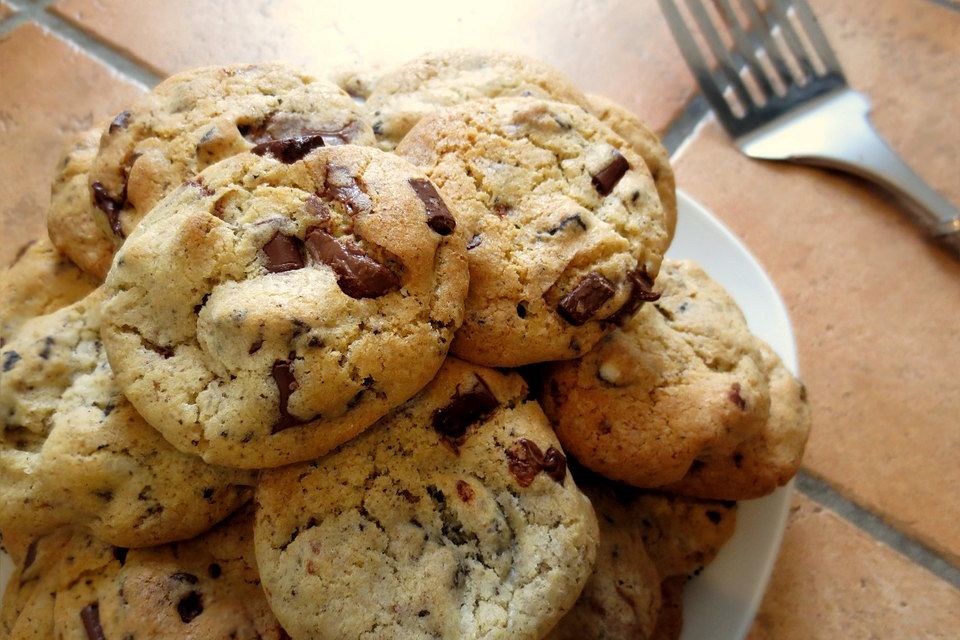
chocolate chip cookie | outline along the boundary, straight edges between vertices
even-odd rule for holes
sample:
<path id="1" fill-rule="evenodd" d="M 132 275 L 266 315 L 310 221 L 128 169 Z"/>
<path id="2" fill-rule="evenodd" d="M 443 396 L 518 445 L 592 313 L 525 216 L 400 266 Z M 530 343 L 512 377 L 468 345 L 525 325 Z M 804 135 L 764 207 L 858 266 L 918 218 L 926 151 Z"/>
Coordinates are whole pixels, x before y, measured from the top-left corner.
<path id="1" fill-rule="evenodd" d="M 475 50 L 451 50 L 424 55 L 380 76 L 372 84 L 372 89 L 366 89 L 370 82 L 364 81 L 362 75 L 347 76 L 343 79 L 349 86 L 356 85 L 358 92 L 367 93 L 365 108 L 380 146 L 385 150 L 393 150 L 407 133 L 420 119 L 441 107 L 452 106 L 477 99 L 514 96 L 533 97 L 588 106 L 588 99 L 561 73 L 543 62 L 513 53 Z"/>
<path id="2" fill-rule="evenodd" d="M 622 106 L 610 99 L 599 95 L 591 94 L 587 96 L 590 111 L 605 124 L 629 143 L 632 147 L 643 159 L 654 180 L 666 217 L 668 233 L 672 237 L 676 228 L 677 208 L 675 177 L 669 159 L 669 155 L 656 135 L 635 115 Z"/>
<path id="3" fill-rule="evenodd" d="M 662 487 L 700 497 L 724 499 L 750 498 L 768 493 L 795 473 L 804 445 L 809 425 L 798 382 L 785 392 L 771 393 L 771 374 L 776 364 L 765 361 L 764 345 L 751 334 L 739 309 L 727 293 L 694 263 L 666 261 L 657 282 L 663 295 L 580 361 L 552 365 L 546 379 L 544 409 L 554 422 L 560 439 L 584 465 L 607 476 L 641 487 Z"/>
<path id="4" fill-rule="evenodd" d="M 45 237 L 23 246 L 11 266 L 0 270 L 0 347 L 12 340 L 22 324 L 31 318 L 49 313 L 74 302 L 85 296 L 96 287 L 97 282 L 82 271 L 65 256 L 57 251 Z"/>
<path id="5" fill-rule="evenodd" d="M 418 122 L 396 151 L 426 171 L 450 205 L 456 208 L 467 238 L 471 282 L 464 324 L 456 336 L 451 352 L 470 361 L 492 366 L 512 366 L 578 357 L 635 312 L 645 300 L 656 299 L 652 284 L 669 241 L 664 211 L 644 161 L 622 139 L 579 106 L 528 98 L 500 98 L 444 109 Z"/>
<path id="6" fill-rule="evenodd" d="M 25 569 L 20 570 L 20 610 L 12 628 L 36 630 L 41 627 L 51 632 L 43 636 L 17 635 L 12 637 L 64 638 L 82 640 L 109 638 L 203 639 L 212 638 L 235 638 L 239 640 L 281 640 L 289 638 L 270 611 L 260 586 L 253 551 L 252 515 L 247 510 L 200 537 L 181 543 L 141 549 L 129 549 L 108 545 L 82 533 L 75 533 L 65 545 L 55 564 L 37 579 L 44 588 L 28 589 L 31 578 Z"/>
<path id="7" fill-rule="evenodd" d="M 461 318 L 468 277 L 463 240 L 452 213 L 423 173 L 394 155 L 355 145 L 324 147 L 320 135 L 258 145 L 256 153 L 239 155 L 209 168 L 158 205 L 123 246 L 106 281 L 112 295 L 105 305 L 103 341 L 124 393 L 144 417 L 180 450 L 202 456 L 207 462 L 240 467 L 271 467 L 316 457 L 350 439 L 422 388 L 440 367 Z"/>
<path id="8" fill-rule="evenodd" d="M 47 218 L 48 233 L 55 247 L 83 270 L 101 282 L 108 271 L 115 248 L 115 241 L 110 234 L 105 233 L 99 222 L 102 212 L 97 208 L 89 186 L 89 172 L 99 149 L 100 138 L 110 125 L 105 123 L 80 134 L 66 147 L 58 163 L 51 191 L 51 203 Z"/>
<path id="9" fill-rule="evenodd" d="M 333 84 L 279 63 L 198 68 L 169 77 L 130 107 L 116 115 L 103 132 L 97 155 L 90 166 L 87 202 L 93 203 L 100 236 L 116 248 L 129 235 L 143 216 L 170 191 L 206 167 L 222 159 L 276 139 L 317 135 L 328 145 L 374 143 L 372 131 L 349 96 Z M 108 265 L 114 249 L 109 248 L 109 254 L 98 257 Z M 52 212 L 51 217 L 70 217 Z"/>
<path id="10" fill-rule="evenodd" d="M 4 371 L 0 380 L 0 414 L 4 418 L 0 438 L 0 529 L 38 535 L 66 525 L 86 527 L 95 535 L 116 545 L 145 546 L 190 537 L 206 530 L 248 500 L 255 477 L 251 472 L 211 466 L 172 447 L 135 412 L 116 384 L 99 339 L 101 289 L 86 298 L 57 312 L 28 321 L 0 354 Z"/>
<path id="11" fill-rule="evenodd" d="M 519 376 L 473 366 L 450 357 L 430 385 L 363 435 L 319 461 L 263 472 L 256 496 L 256 548 L 264 586 L 275 613 L 294 638 L 401 637 L 540 639 L 572 605 L 592 570 L 597 544 L 597 524 L 587 499 L 579 492 L 566 468 L 566 460 L 542 412 Z"/>

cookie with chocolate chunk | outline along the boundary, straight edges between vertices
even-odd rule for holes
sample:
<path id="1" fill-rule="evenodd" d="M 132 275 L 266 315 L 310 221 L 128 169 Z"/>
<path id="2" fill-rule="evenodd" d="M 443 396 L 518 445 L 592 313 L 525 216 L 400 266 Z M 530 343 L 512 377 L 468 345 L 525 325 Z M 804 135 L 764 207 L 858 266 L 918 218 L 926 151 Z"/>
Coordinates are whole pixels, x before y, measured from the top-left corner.
<path id="1" fill-rule="evenodd" d="M 357 439 L 314 462 L 263 472 L 256 499 L 256 548 L 264 587 L 274 612 L 294 638 L 406 637 L 534 639 L 542 637 L 571 606 L 590 574 L 596 553 L 597 525 L 589 502 L 578 490 L 566 468 L 566 459 L 542 412 L 519 376 L 501 373 L 449 358 L 429 386 Z"/>
<path id="2" fill-rule="evenodd" d="M 366 94 L 365 108 L 380 146 L 385 150 L 393 150 L 407 133 L 419 120 L 440 108 L 480 99 L 512 96 L 540 98 L 588 106 L 588 100 L 564 75 L 544 62 L 513 53 L 478 50 L 449 50 L 424 55 L 376 78 L 372 83 L 361 75 L 348 76 L 342 81 L 357 87 L 357 91 Z"/>
<path id="3" fill-rule="evenodd" d="M 53 565 L 36 578 L 21 568 L 15 594 L 19 607 L 14 607 L 11 628 L 18 631 L 13 637 L 64 638 L 83 640 L 102 638 L 134 638 L 179 639 L 234 638 L 240 640 L 282 640 L 290 638 L 270 611 L 260 586 L 253 550 L 252 514 L 245 510 L 206 534 L 185 542 L 142 549 L 115 548 L 79 531 L 70 537 Z M 42 629 L 49 633 L 30 636 Z"/>
<path id="4" fill-rule="evenodd" d="M 0 351 L 4 369 L 0 382 L 0 414 L 4 417 L 0 436 L 0 530 L 36 536 L 64 526 L 85 527 L 98 537 L 122 546 L 145 546 L 191 537 L 211 527 L 249 499 L 255 478 L 251 472 L 211 466 L 172 447 L 136 413 L 117 387 L 99 339 L 101 290 L 55 313 L 28 320 L 17 336 Z"/>
<path id="5" fill-rule="evenodd" d="M 665 212 L 668 231 L 671 237 L 675 231 L 677 214 L 677 204 L 674 172 L 671 166 L 668 153 L 657 137 L 637 116 L 607 97 L 591 94 L 587 98 L 590 111 L 603 122 L 630 144 L 633 149 L 642 157 L 656 185 L 657 191 Z"/>
<path id="6" fill-rule="evenodd" d="M 98 224 L 102 213 L 97 207 L 90 189 L 89 173 L 98 152 L 101 135 L 109 128 L 109 122 L 81 133 L 67 145 L 58 163 L 51 190 L 51 203 L 47 217 L 47 227 L 50 238 L 55 247 L 88 274 L 100 281 L 104 278 L 109 268 L 115 248 L 115 240 Z"/>
<path id="7" fill-rule="evenodd" d="M 57 234 L 59 246 L 66 250 L 72 244 L 87 255 L 77 263 L 103 277 L 115 250 L 149 210 L 168 193 L 212 163 L 276 139 L 316 136 L 326 145 L 374 143 L 373 133 L 354 101 L 336 86 L 281 63 L 263 63 L 199 68 L 171 76 L 118 115 L 102 131 L 99 150 L 89 166 L 86 194 L 64 187 L 73 196 L 59 198 L 55 189 L 51 219 L 60 221 L 67 234 Z M 94 238 L 88 236 L 86 222 L 78 226 L 79 236 L 71 237 L 69 227 L 72 217 L 84 221 L 92 210 L 100 233 Z M 74 184 L 66 167 L 56 182 Z"/>
<path id="8" fill-rule="evenodd" d="M 545 381 L 544 408 L 553 421 L 561 441 L 586 466 L 609 477 L 641 487 L 660 487 L 703 498 L 744 499 L 769 493 L 796 473 L 810 424 L 799 386 L 785 370 L 776 368 L 765 345 L 751 334 L 739 309 L 724 289 L 693 263 L 666 261 L 656 285 L 663 290 L 660 299 L 647 307 L 580 361 L 551 365 Z M 772 394 L 773 372 L 778 374 L 777 388 L 789 390 Z"/>
<path id="9" fill-rule="evenodd" d="M 13 339 L 22 324 L 31 318 L 49 313 L 78 300 L 93 290 L 97 284 L 95 280 L 84 273 L 64 255 L 57 251 L 47 238 L 41 238 L 21 248 L 12 264 L 0 271 L 0 347 Z"/>
<path id="10" fill-rule="evenodd" d="M 471 282 L 464 324 L 456 336 L 451 352 L 470 361 L 490 366 L 512 366 L 578 357 L 635 312 L 644 301 L 657 298 L 652 286 L 669 239 L 664 211 L 645 163 L 625 141 L 579 106 L 528 98 L 498 98 L 440 110 L 418 122 L 397 149 L 397 153 L 423 168 L 439 188 L 442 196 L 459 212 L 461 224 L 467 234 Z"/>
<path id="11" fill-rule="evenodd" d="M 294 140 L 263 143 L 253 151 L 215 164 L 161 202 L 126 242 L 109 274 L 102 337 L 123 392 L 146 420 L 180 450 L 198 455 L 208 462 L 239 467 L 271 467 L 313 458 L 352 438 L 421 389 L 439 368 L 461 319 L 468 278 L 464 242 L 453 215 L 424 174 L 400 158 L 366 146 L 317 147 L 318 138 L 309 136 Z"/>

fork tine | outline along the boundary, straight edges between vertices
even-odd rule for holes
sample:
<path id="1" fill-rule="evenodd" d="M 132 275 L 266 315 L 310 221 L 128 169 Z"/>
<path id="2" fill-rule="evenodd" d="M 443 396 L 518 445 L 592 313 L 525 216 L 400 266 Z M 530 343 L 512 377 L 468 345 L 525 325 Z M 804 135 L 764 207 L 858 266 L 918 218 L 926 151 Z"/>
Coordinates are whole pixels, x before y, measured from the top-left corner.
<path id="1" fill-rule="evenodd" d="M 773 24 L 767 20 L 765 16 L 754 0 L 741 0 L 741 4 L 747 12 L 754 32 L 758 33 L 763 43 L 765 52 L 785 85 L 789 85 L 793 76 L 783 56 L 781 49 L 771 35 Z"/>
<path id="2" fill-rule="evenodd" d="M 826 73 L 834 73 L 843 76 L 842 69 L 831 47 L 816 18 L 805 0 L 794 0 L 793 5 L 797 15 L 817 55 L 823 63 Z"/>
<path id="3" fill-rule="evenodd" d="M 717 85 L 714 78 L 689 30 L 673 0 L 658 0 L 661 10 L 674 37 L 683 55 L 694 74 L 702 92 L 723 125 L 729 131 L 737 131 L 742 128 L 738 123 L 738 118 L 733 112 L 730 105 Z"/>
<path id="4" fill-rule="evenodd" d="M 749 67 L 760 88 L 761 92 L 766 96 L 771 96 L 777 94 L 773 85 L 776 80 L 770 77 L 762 65 L 757 55 L 756 49 L 748 37 L 735 13 L 729 0 L 719 0 L 718 8 L 725 22 L 733 35 L 736 46 L 739 53 Z"/>
<path id="5" fill-rule="evenodd" d="M 726 78 L 741 104 L 746 109 L 751 102 L 755 103 L 740 75 L 739 70 L 731 58 L 717 31 L 715 26 L 707 14 L 703 4 L 703 0 L 687 0 L 687 6 L 692 13 L 706 41 Z"/>
<path id="6" fill-rule="evenodd" d="M 817 74 L 807 52 L 788 15 L 789 3 L 783 0 L 770 0 L 770 7 L 776 16 L 775 20 L 779 26 L 786 42 L 802 72 L 807 77 L 803 79 L 797 78 L 797 84 L 801 85 L 812 80 Z"/>

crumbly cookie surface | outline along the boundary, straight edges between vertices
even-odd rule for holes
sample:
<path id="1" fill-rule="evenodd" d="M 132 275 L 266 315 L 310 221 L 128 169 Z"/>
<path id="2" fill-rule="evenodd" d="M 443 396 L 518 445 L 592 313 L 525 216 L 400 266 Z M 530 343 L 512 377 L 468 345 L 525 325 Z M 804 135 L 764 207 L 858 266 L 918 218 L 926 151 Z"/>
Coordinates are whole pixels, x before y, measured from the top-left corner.
<path id="1" fill-rule="evenodd" d="M 410 129 L 422 118 L 440 108 L 478 99 L 515 96 L 540 98 L 588 106 L 587 98 L 562 74 L 543 62 L 513 53 L 476 50 L 451 50 L 422 56 L 380 76 L 371 83 L 358 74 L 351 79 L 359 92 L 366 93 L 365 110 L 371 122 L 380 148 L 393 150 Z"/>
<path id="2" fill-rule="evenodd" d="M 246 153 L 213 166 L 158 205 L 120 252 L 107 280 L 111 295 L 105 306 L 103 340 L 123 391 L 140 413 L 180 450 L 202 456 L 208 462 L 240 467 L 270 467 L 313 458 L 353 437 L 423 387 L 439 368 L 461 319 L 468 278 L 463 240 L 451 213 L 422 172 L 392 154 L 353 145 L 319 148 L 300 160 L 309 143 L 264 147 L 262 156 Z"/>
<path id="3" fill-rule="evenodd" d="M 675 176 L 669 158 L 669 154 L 658 138 L 639 118 L 624 107 L 610 99 L 600 95 L 590 94 L 587 98 L 590 111 L 605 124 L 629 143 L 632 147 L 644 160 L 656 185 L 658 195 L 663 205 L 668 233 L 672 239 L 676 227 L 677 207 Z"/>
<path id="4" fill-rule="evenodd" d="M 470 103 L 440 111 L 420 121 L 396 151 L 424 169 L 458 213 L 467 234 L 471 282 L 464 325 L 458 333 L 451 351 L 467 360 L 491 366 L 509 366 L 579 357 L 652 296 L 651 287 L 669 240 L 664 213 L 646 165 L 623 140 L 579 106 L 534 99 L 504 98 Z"/>
<path id="5" fill-rule="evenodd" d="M 581 360 L 552 365 L 546 379 L 543 407 L 552 420 L 562 443 L 586 466 L 606 476 L 641 487 L 659 487 L 683 479 L 691 470 L 700 456 L 732 446 L 762 432 L 770 416 L 770 391 L 757 345 L 735 303 L 724 290 L 693 263 L 666 261 L 656 285 L 663 290 L 659 300 L 646 306 L 620 330 L 609 336 Z"/>
<path id="6" fill-rule="evenodd" d="M 238 640 L 283 640 L 289 638 L 269 609 L 261 589 L 253 551 L 252 515 L 246 510 L 201 536 L 181 543 L 138 549 L 111 546 L 81 532 L 67 533 L 67 540 L 41 573 L 22 567 L 8 612 L 5 598 L 4 624 L 14 631 L 10 638 L 62 638 L 70 640 L 89 640 L 93 638 L 143 638 L 203 640 L 210 638 L 234 638 Z"/>
<path id="7" fill-rule="evenodd" d="M 47 238 L 41 238 L 23 247 L 11 265 L 0 271 L 0 347 L 11 341 L 23 323 L 31 318 L 49 313 L 74 302 L 85 296 L 97 286 L 96 281 L 84 273 L 64 255 L 57 251 Z"/>
<path id="8" fill-rule="evenodd" d="M 102 213 L 96 206 L 90 187 L 89 173 L 98 152 L 101 135 L 108 129 L 109 123 L 84 131 L 67 145 L 58 163 L 51 190 L 51 203 L 47 218 L 47 227 L 51 242 L 85 272 L 100 281 L 105 277 L 115 250 L 115 239 L 104 231 L 99 222 Z"/>
<path id="9" fill-rule="evenodd" d="M 191 537 L 211 527 L 249 499 L 255 478 L 251 472 L 211 466 L 172 447 L 136 413 L 117 387 L 99 339 L 101 289 L 86 298 L 57 312 L 30 320 L 0 354 L 5 369 L 0 382 L 0 404 L 4 425 L 0 440 L 0 497 L 0 529 L 38 535 L 66 525 L 84 526 L 96 536 L 121 546 L 146 546 Z"/>
<path id="10" fill-rule="evenodd" d="M 351 98 L 336 86 L 278 62 L 199 68 L 171 76 L 113 119 L 103 133 L 98 152 L 89 171 L 89 195 L 94 203 L 101 235 L 118 247 L 144 216 L 164 196 L 209 165 L 272 140 L 308 135 L 321 136 L 326 144 L 373 144 L 373 133 Z"/>
<path id="11" fill-rule="evenodd" d="M 326 457 L 311 463 L 263 472 L 257 495 L 256 547 L 264 585 L 274 611 L 295 638 L 541 638 L 572 605 L 592 570 L 597 544 L 597 524 L 589 504 L 566 471 L 565 459 L 540 409 L 519 376 L 476 367 L 450 357 L 429 386 L 366 433 Z"/>

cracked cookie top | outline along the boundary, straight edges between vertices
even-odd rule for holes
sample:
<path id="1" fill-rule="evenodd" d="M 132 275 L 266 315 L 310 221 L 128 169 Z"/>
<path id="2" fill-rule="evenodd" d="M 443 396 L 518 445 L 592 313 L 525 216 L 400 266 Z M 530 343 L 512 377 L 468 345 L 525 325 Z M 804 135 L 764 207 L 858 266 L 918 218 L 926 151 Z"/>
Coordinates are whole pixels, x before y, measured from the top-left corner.
<path id="1" fill-rule="evenodd" d="M 646 164 L 627 143 L 579 106 L 535 99 L 501 97 L 440 110 L 420 121 L 396 150 L 424 170 L 437 185 L 444 198 L 457 208 L 466 235 L 471 279 L 464 324 L 456 338 L 451 352 L 470 361 L 490 366 L 512 366 L 578 357 L 655 295 L 651 288 L 669 239 L 664 212 Z"/>
<path id="2" fill-rule="evenodd" d="M 252 472 L 207 465 L 196 457 L 177 451 L 138 415 L 116 384 L 99 339 L 101 289 L 57 312 L 28 321 L 17 336 L 0 351 L 3 371 L 0 381 L 0 414 L 4 420 L 0 440 L 0 530 L 38 535 L 66 525 L 84 527 L 100 538 L 122 546 L 146 546 L 191 537 L 211 527 L 249 499 L 255 478 Z"/>
<path id="3" fill-rule="evenodd" d="M 2 623 L 11 631 L 10 637 L 65 638 L 90 640 L 106 638 L 192 640 L 211 638 L 233 638 L 239 640 L 290 640 L 268 607 L 260 585 L 253 550 L 252 513 L 246 509 L 211 531 L 185 542 L 140 549 L 129 549 L 106 544 L 81 532 L 64 532 L 40 539 L 34 563 L 19 568 L 5 598 Z M 60 542 L 58 549 L 49 549 L 48 540 Z"/>
<path id="4" fill-rule="evenodd" d="M 566 468 L 566 459 L 542 412 L 518 375 L 501 373 L 449 358 L 429 386 L 357 439 L 318 461 L 263 472 L 256 499 L 256 542 L 258 562 L 271 606 L 293 637 L 328 638 L 350 637 L 531 639 L 542 637 L 574 603 L 593 567 L 597 542 L 597 524 L 588 500 L 579 492 Z"/>
<path id="5" fill-rule="evenodd" d="M 356 85 L 356 90 L 366 101 L 364 108 L 372 125 L 379 146 L 385 150 L 393 150 L 413 126 L 422 118 L 440 108 L 480 99 L 512 96 L 540 98 L 588 106 L 587 98 L 560 72 L 543 62 L 513 53 L 477 50 L 450 50 L 426 54 L 378 77 L 374 81 L 341 80 L 341 85 Z"/>
<path id="6" fill-rule="evenodd" d="M 373 133 L 354 101 L 335 85 L 278 62 L 227 66 L 203 67 L 171 76 L 114 118 L 102 131 L 98 151 L 89 168 L 88 188 L 83 201 L 54 199 L 53 218 L 70 219 L 72 212 L 95 215 L 99 231 L 97 238 L 64 236 L 58 246 L 85 246 L 87 255 L 79 264 L 86 269 L 91 264 L 102 278 L 115 248 L 130 234 L 142 217 L 166 194 L 209 165 L 271 140 L 308 135 L 321 135 L 326 144 L 374 144 Z M 57 211 L 58 204 L 64 206 L 66 211 Z"/>
<path id="7" fill-rule="evenodd" d="M 767 494 L 792 476 L 803 450 L 808 424 L 799 386 L 771 352 L 764 357 L 765 345 L 751 334 L 739 308 L 726 291 L 693 262 L 665 260 L 657 286 L 662 288 L 661 299 L 649 305 L 580 361 L 552 364 L 544 382 L 543 407 L 554 423 L 559 439 L 584 465 L 611 478 L 641 487 L 659 487 L 703 498 L 738 499 Z M 783 392 L 772 393 L 773 371 L 793 381 L 793 387 L 777 382 Z"/>
<path id="8" fill-rule="evenodd" d="M 370 148 L 351 145 L 315 148 L 321 138 L 310 136 L 258 145 L 256 154 L 242 154 L 211 167 L 160 203 L 126 242 L 109 275 L 102 333 L 109 358 L 124 392 L 141 414 L 179 449 L 202 456 L 207 462 L 242 467 L 270 467 L 313 458 L 352 438 L 424 386 L 439 368 L 461 319 L 468 280 L 464 244 L 452 213 L 423 174 L 401 158 Z"/>

